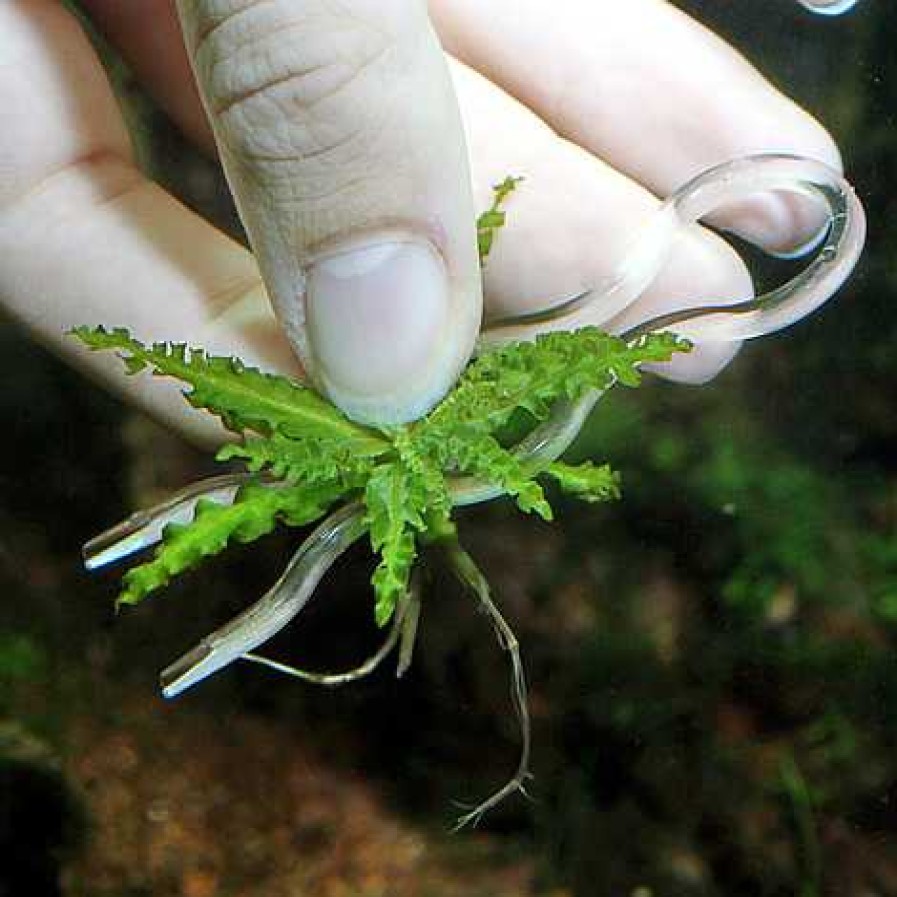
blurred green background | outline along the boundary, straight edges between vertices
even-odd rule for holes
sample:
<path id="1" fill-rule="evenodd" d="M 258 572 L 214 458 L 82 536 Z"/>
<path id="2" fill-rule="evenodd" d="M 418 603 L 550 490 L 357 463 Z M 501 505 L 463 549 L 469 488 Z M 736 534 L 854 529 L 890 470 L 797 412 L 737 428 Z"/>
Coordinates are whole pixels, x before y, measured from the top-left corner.
<path id="1" fill-rule="evenodd" d="M 524 646 L 535 727 L 533 801 L 510 800 L 474 831 L 451 836 L 452 801 L 481 798 L 513 768 L 517 748 L 502 656 L 470 601 L 435 570 L 426 589 L 421 637 L 412 671 L 398 684 L 389 671 L 345 691 L 323 693 L 250 667 L 233 669 L 170 705 L 157 696 L 155 673 L 195 639 L 246 605 L 279 574 L 296 534 L 277 535 L 186 578 L 163 596 L 115 619 L 113 575 L 88 578 L 78 564 L 80 542 L 138 506 L 208 471 L 208 460 L 64 368 L 11 323 L 0 323 L 0 412 L 9 425 L 0 477 L 0 895 L 123 897 L 242 895 L 337 897 L 488 895 L 689 897 L 897 895 L 897 317 L 894 313 L 897 162 L 896 12 L 891 4 L 869 0 L 844 19 L 813 18 L 786 0 L 679 3 L 732 42 L 833 130 L 870 217 L 870 246 L 857 274 L 838 300 L 793 330 L 750 346 L 714 384 L 698 389 L 658 383 L 604 401 L 574 453 L 610 461 L 624 474 L 624 501 L 597 508 L 560 504 L 561 526 L 549 527 L 498 504 L 464 514 L 462 530 Z M 315 604 L 274 646 L 277 654 L 305 665 L 338 666 L 359 657 L 376 642 L 365 588 L 371 560 L 361 549 L 327 583 Z M 227 227 L 235 222 L 220 180 L 118 70 L 146 165 L 164 182 Z"/>

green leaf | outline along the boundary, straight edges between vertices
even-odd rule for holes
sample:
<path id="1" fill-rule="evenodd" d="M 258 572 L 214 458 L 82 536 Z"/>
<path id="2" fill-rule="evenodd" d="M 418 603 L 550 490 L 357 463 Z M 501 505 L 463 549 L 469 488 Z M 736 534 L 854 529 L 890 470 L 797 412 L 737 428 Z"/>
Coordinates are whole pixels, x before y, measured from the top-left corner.
<path id="1" fill-rule="evenodd" d="M 152 592 L 168 584 L 175 575 L 198 566 L 205 558 L 221 553 L 230 542 L 249 543 L 270 532 L 279 520 L 294 526 L 304 525 L 320 518 L 339 495 L 339 489 L 332 484 L 309 488 L 268 486 L 253 484 L 241 489 L 234 503 L 229 505 L 206 500 L 199 502 L 193 522 L 183 524 L 170 524 L 165 528 L 163 539 L 151 561 L 131 569 L 123 577 L 123 589 L 118 599 L 118 604 L 137 604 Z"/>
<path id="2" fill-rule="evenodd" d="M 393 615 L 397 602 L 407 591 L 411 570 L 416 554 L 415 531 L 425 530 L 424 513 L 427 506 L 427 494 L 419 479 L 406 467 L 400 464 L 386 464 L 376 468 L 369 478 L 364 497 L 372 548 L 381 554 L 381 560 L 372 577 L 376 598 L 376 619 L 379 626 L 385 625 Z"/>
<path id="3" fill-rule="evenodd" d="M 493 209 L 502 205 L 510 195 L 516 190 L 517 186 L 525 180 L 523 177 L 506 176 L 503 181 L 493 187 L 494 197 L 494 202 Z"/>
<path id="4" fill-rule="evenodd" d="M 388 442 L 372 446 L 368 454 L 334 440 L 319 440 L 311 439 L 295 440 L 275 432 L 272 437 L 250 437 L 239 443 L 226 444 L 217 452 L 216 459 L 222 461 L 241 459 L 251 472 L 266 472 L 275 478 L 312 485 L 324 482 L 340 482 L 346 491 L 362 488 L 378 457 L 392 450 Z"/>
<path id="5" fill-rule="evenodd" d="M 554 479 L 563 491 L 588 502 L 602 502 L 621 498 L 620 475 L 608 465 L 595 466 L 591 461 L 574 466 L 559 462 L 553 462 L 543 472 Z"/>
<path id="6" fill-rule="evenodd" d="M 158 375 L 175 377 L 191 387 L 184 395 L 192 405 L 206 409 L 219 416 L 228 428 L 237 432 L 251 430 L 267 435 L 277 432 L 289 437 L 338 440 L 349 450 L 367 454 L 389 447 L 375 432 L 351 421 L 337 408 L 314 391 L 285 377 L 261 372 L 234 358 L 211 356 L 200 349 L 190 348 L 183 344 L 157 343 L 149 347 L 132 338 L 127 330 L 79 327 L 71 332 L 93 350 L 117 350 L 130 375 L 148 368 Z"/>
<path id="7" fill-rule="evenodd" d="M 490 209 L 481 214 L 477 221 L 478 246 L 481 266 L 485 261 L 492 249 L 497 231 L 506 224 L 506 216 L 501 207 L 523 178 L 507 177 L 505 180 L 493 187 L 493 203 Z"/>
<path id="8" fill-rule="evenodd" d="M 533 476 L 533 472 L 524 467 L 513 453 L 507 450 L 491 435 L 467 431 L 439 440 L 433 448 L 443 467 L 487 481 L 515 499 L 519 508 L 526 513 L 535 513 L 547 521 L 553 520 L 553 513 L 541 487 Z"/>
<path id="9" fill-rule="evenodd" d="M 618 382 L 632 387 L 639 384 L 641 377 L 637 367 L 645 363 L 667 361 L 676 353 L 690 350 L 690 344 L 670 334 L 654 334 L 641 338 L 631 345 L 592 326 L 573 331 L 543 334 L 530 342 L 512 344 L 483 354 L 470 365 L 451 394 L 419 425 L 422 437 L 438 440 L 459 432 L 494 433 L 502 428 L 518 410 L 525 410 L 537 421 L 547 417 L 554 403 L 561 399 L 576 400 L 592 390 L 603 390 Z"/>
<path id="10" fill-rule="evenodd" d="M 452 503 L 445 477 L 445 472 L 439 461 L 439 457 L 428 449 L 425 443 L 414 439 L 408 427 L 401 427 L 393 431 L 393 440 L 400 462 L 405 467 L 411 483 L 413 484 L 420 508 L 432 519 L 438 516 L 447 519 L 450 515 Z"/>

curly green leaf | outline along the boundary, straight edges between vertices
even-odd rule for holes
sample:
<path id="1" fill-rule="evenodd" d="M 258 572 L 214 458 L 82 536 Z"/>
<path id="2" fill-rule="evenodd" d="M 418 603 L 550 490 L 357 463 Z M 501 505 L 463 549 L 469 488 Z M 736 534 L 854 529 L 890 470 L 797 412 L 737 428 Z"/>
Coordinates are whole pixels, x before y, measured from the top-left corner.
<path id="1" fill-rule="evenodd" d="M 339 488 L 323 485 L 311 489 L 266 486 L 254 484 L 242 488 L 233 504 L 221 504 L 210 501 L 199 501 L 194 519 L 187 524 L 170 524 L 164 531 L 163 539 L 151 561 L 131 569 L 123 577 L 123 588 L 117 604 L 137 604 L 152 592 L 168 584 L 174 576 L 197 566 L 205 559 L 221 552 L 232 542 L 249 543 L 271 532 L 279 520 L 294 526 L 304 525 L 320 518 L 339 496 Z"/>
<path id="2" fill-rule="evenodd" d="M 481 214 L 477 220 L 477 227 L 478 247 L 481 265 L 483 264 L 491 252 L 497 232 L 506 224 L 506 215 L 501 207 L 523 178 L 507 177 L 505 180 L 493 187 L 493 204 L 488 210 Z"/>
<path id="3" fill-rule="evenodd" d="M 620 475 L 608 465 L 595 466 L 591 461 L 573 466 L 560 462 L 553 462 L 543 472 L 554 479 L 564 492 L 587 502 L 601 502 L 618 499 L 621 495 L 620 482 Z"/>
<path id="4" fill-rule="evenodd" d="M 234 358 L 207 355 L 203 350 L 176 343 L 157 343 L 148 347 L 132 337 L 125 328 L 114 329 L 78 327 L 71 332 L 92 350 L 117 350 L 130 375 L 149 368 L 157 375 L 174 377 L 188 385 L 187 400 L 196 407 L 204 408 L 221 418 L 226 427 L 236 432 L 249 430 L 268 435 L 277 432 L 289 437 L 338 440 L 349 450 L 368 453 L 388 448 L 384 440 L 374 432 L 351 421 L 337 408 L 313 390 L 284 377 L 262 372 Z"/>

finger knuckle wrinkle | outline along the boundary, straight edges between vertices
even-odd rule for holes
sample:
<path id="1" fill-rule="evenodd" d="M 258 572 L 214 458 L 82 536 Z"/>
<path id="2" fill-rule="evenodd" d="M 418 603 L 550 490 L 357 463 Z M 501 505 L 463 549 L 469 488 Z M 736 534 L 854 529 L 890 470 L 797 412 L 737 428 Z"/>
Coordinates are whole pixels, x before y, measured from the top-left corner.
<path id="1" fill-rule="evenodd" d="M 251 6 L 244 1 L 229 19 L 221 21 L 202 37 L 196 53 L 197 69 L 204 83 L 209 109 L 226 135 L 240 143 L 247 135 L 269 131 L 275 135 L 319 129 L 325 119 L 328 127 L 356 129 L 365 116 L 366 98 L 379 81 L 378 71 L 387 61 L 391 44 L 388 35 L 356 21 L 336 16 L 300 12 L 295 5 L 278 3 L 274 0 L 256 0 Z"/>

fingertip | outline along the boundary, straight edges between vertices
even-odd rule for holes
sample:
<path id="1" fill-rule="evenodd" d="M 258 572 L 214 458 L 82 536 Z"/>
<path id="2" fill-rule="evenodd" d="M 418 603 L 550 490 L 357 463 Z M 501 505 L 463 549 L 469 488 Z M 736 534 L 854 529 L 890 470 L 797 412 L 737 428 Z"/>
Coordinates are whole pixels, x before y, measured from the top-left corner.
<path id="1" fill-rule="evenodd" d="M 465 335 L 452 325 L 452 285 L 443 257 L 429 241 L 404 233 L 389 233 L 345 245 L 315 261 L 309 268 L 306 289 L 308 355 L 316 384 L 351 417 L 366 423 L 393 425 L 415 419 L 428 411 L 446 393 L 460 373 L 471 347 L 461 345 Z"/>
<path id="2" fill-rule="evenodd" d="M 693 228 L 676 236 L 666 266 L 639 299 L 608 323 L 608 328 L 613 332 L 621 333 L 672 312 L 709 305 L 727 305 L 753 298 L 754 292 L 752 278 L 741 257 L 725 240 L 702 228 Z M 685 336 L 700 343 L 700 332 L 687 331 Z"/>
<path id="3" fill-rule="evenodd" d="M 658 375 L 672 382 L 688 385 L 702 385 L 714 379 L 733 360 L 740 350 L 742 344 L 739 340 L 725 342 L 702 342 L 695 345 L 689 353 L 677 355 L 668 363 L 644 365 L 644 370 Z"/>
<path id="4" fill-rule="evenodd" d="M 819 244 L 829 224 L 827 206 L 819 199 L 795 192 L 776 191 L 761 193 L 723 210 L 713 220 L 724 229 L 756 245 L 769 254 L 784 258 L 796 258 L 808 253 Z M 782 127 L 777 143 L 771 138 L 762 142 L 763 154 L 778 153 L 816 160 L 840 173 L 844 170 L 842 156 L 833 138 L 819 123 L 803 110 L 786 101 L 790 109 L 791 117 L 784 113 L 779 117 L 782 122 L 792 121 L 791 128 Z M 751 154 L 749 148 L 742 155 Z"/>
<path id="5" fill-rule="evenodd" d="M 630 309 L 611 323 L 612 331 L 620 332 L 672 312 L 707 305 L 725 305 L 751 298 L 754 294 L 751 276 L 739 255 L 722 239 L 707 231 L 696 229 L 678 236 L 670 261 L 652 286 Z M 692 385 L 701 385 L 715 378 L 738 354 L 742 342 L 701 339 L 699 324 L 682 330 L 694 345 L 689 353 L 677 355 L 668 363 L 647 365 L 643 369 L 673 382 Z"/>

